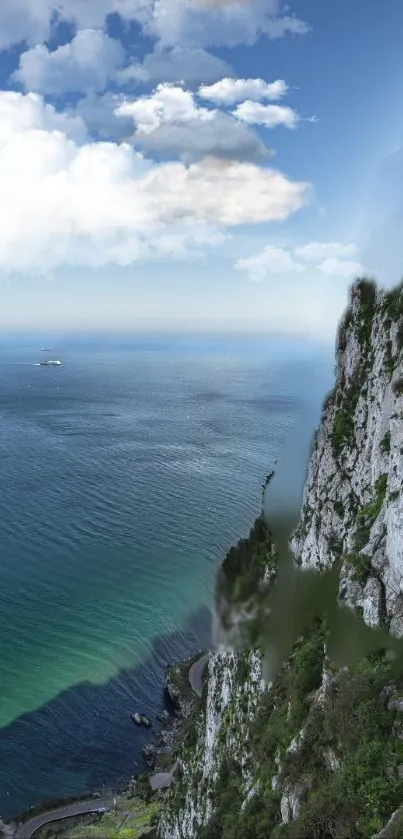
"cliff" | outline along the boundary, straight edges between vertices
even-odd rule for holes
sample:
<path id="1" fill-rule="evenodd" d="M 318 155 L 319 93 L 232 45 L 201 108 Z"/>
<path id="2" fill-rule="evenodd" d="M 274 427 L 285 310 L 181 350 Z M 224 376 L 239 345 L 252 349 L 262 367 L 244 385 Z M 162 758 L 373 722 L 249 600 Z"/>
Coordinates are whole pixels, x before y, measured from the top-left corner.
<path id="1" fill-rule="evenodd" d="M 372 284 L 358 283 L 352 290 L 350 305 L 339 330 L 337 345 L 336 385 L 326 401 L 321 424 L 314 443 L 303 500 L 300 523 L 292 543 L 295 559 L 304 566 L 327 567 L 339 556 L 343 557 L 339 596 L 361 610 L 366 623 L 373 627 L 385 622 L 393 634 L 403 636 L 403 598 L 400 588 L 403 575 L 403 331 L 403 296 L 401 288 L 387 294 L 377 292 Z"/>
<path id="2" fill-rule="evenodd" d="M 271 684 L 262 677 L 266 592 L 275 590 L 278 556 L 263 515 L 257 519 L 248 539 L 242 540 L 225 558 L 219 581 L 217 603 L 220 627 L 217 651 L 211 655 L 203 695 L 176 750 L 178 776 L 164 800 L 158 832 L 160 839 L 281 839 L 311 839 L 403 836 L 402 816 L 399 809 L 403 802 L 403 681 L 392 670 L 388 655 L 382 650 L 365 657 L 350 667 L 337 668 L 327 654 L 328 626 L 320 609 Z M 403 486 L 403 287 L 388 293 L 378 291 L 372 282 L 356 282 L 337 337 L 335 387 L 325 401 L 321 422 L 313 443 L 299 523 L 291 541 L 295 563 L 303 570 L 315 568 L 319 574 L 337 562 L 340 568 L 339 599 L 344 608 L 356 611 L 369 627 L 382 627 L 397 637 L 403 636 Z"/>

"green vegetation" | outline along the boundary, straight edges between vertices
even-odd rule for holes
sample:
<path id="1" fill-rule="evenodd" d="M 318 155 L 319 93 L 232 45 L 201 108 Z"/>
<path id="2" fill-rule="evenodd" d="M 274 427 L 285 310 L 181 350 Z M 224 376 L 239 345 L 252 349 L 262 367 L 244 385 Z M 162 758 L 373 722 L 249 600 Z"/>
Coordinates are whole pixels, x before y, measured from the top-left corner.
<path id="1" fill-rule="evenodd" d="M 362 554 L 350 554 L 345 556 L 346 565 L 353 569 L 352 578 L 355 580 L 365 584 L 371 573 L 372 568 L 371 559 L 369 556 Z"/>
<path id="2" fill-rule="evenodd" d="M 150 839 L 155 835 L 154 829 L 157 823 L 160 806 L 158 802 L 154 800 L 147 804 L 134 794 L 127 794 L 118 798 L 118 806 L 109 812 L 102 815 L 89 815 L 46 825 L 37 835 L 39 839 L 142 839 L 146 837 Z"/>
<path id="3" fill-rule="evenodd" d="M 382 314 L 387 317 L 384 321 L 385 328 L 391 328 L 392 322 L 397 323 L 397 332 L 396 337 L 398 353 L 402 352 L 403 346 L 403 281 L 394 289 L 386 293 L 382 305 Z M 396 357 L 392 358 L 392 352 L 391 341 L 389 341 L 387 346 L 386 363 L 386 369 L 391 375 L 396 365 Z"/>
<path id="4" fill-rule="evenodd" d="M 347 408 L 347 400 L 346 402 L 346 406 L 338 410 L 334 419 L 332 434 L 332 442 L 333 448 L 336 454 L 340 454 L 342 447 L 346 444 L 351 443 L 354 435 L 354 415 L 351 409 Z"/>
<path id="5" fill-rule="evenodd" d="M 315 631 L 297 647 L 289 663 L 277 678 L 272 691 L 263 694 L 258 712 L 251 726 L 254 764 L 258 767 L 258 787 L 256 793 L 242 812 L 241 774 L 236 763 L 224 760 L 215 790 L 215 817 L 199 835 L 199 839 L 236 839 L 240 836 L 250 839 L 325 839 L 336 837 L 347 839 L 368 839 L 385 824 L 403 800 L 403 782 L 400 769 L 403 759 L 403 744 L 396 732 L 403 732 L 403 723 L 398 712 L 388 710 L 383 691 L 392 679 L 388 663 L 382 654 L 373 655 L 348 672 L 344 671 L 335 676 L 322 704 L 313 701 L 312 691 L 320 686 L 323 662 L 323 627 L 318 625 Z M 280 778 L 287 778 L 287 783 L 300 785 L 300 812 L 297 820 L 281 825 L 280 807 L 280 792 L 272 789 L 271 778 L 279 771 L 275 757 L 280 757 Z M 304 725 L 295 750 L 286 749 Z M 329 767 L 329 753 L 333 761 L 333 772 Z"/>
<path id="6" fill-rule="evenodd" d="M 367 348 L 370 343 L 371 337 L 372 325 L 375 312 L 376 302 L 376 285 L 374 281 L 363 278 L 355 284 L 355 293 L 359 300 L 358 325 L 357 334 L 360 345 L 362 349 Z"/>
<path id="7" fill-rule="evenodd" d="M 335 398 L 336 412 L 334 419 L 332 433 L 332 445 L 335 456 L 339 457 L 344 447 L 350 447 L 354 440 L 354 417 L 359 397 L 366 385 L 366 375 L 372 353 L 371 340 L 373 321 L 376 309 L 376 287 L 374 282 L 362 278 L 355 285 L 353 289 L 353 296 L 358 302 L 358 306 L 354 325 L 361 352 L 361 356 L 355 373 L 347 387 L 344 382 L 340 382 Z M 344 349 L 346 345 L 346 337 L 347 331 L 353 323 L 352 307 L 350 306 L 339 329 L 339 348 Z"/>
<path id="8" fill-rule="evenodd" d="M 387 482 L 388 477 L 386 473 L 382 473 L 376 481 L 374 489 L 374 495 L 373 499 L 361 508 L 358 512 L 355 522 L 355 533 L 354 546 L 356 551 L 360 551 L 368 542 L 371 528 L 380 512 L 386 496 Z"/>
<path id="9" fill-rule="evenodd" d="M 250 727 L 250 744 L 253 756 L 253 765 L 259 768 L 257 780 L 259 791 L 242 812 L 241 806 L 243 799 L 240 768 L 235 761 L 223 760 L 220 773 L 214 788 L 214 816 L 205 829 L 200 831 L 199 839 L 237 839 L 241 836 L 250 839 L 267 839 L 280 820 L 280 795 L 272 790 L 271 779 L 275 772 L 275 758 L 279 750 L 284 756 L 291 739 L 297 734 L 311 707 L 313 692 L 321 685 L 324 653 L 324 628 L 319 621 L 310 634 L 296 646 L 289 663 L 283 667 L 271 690 L 262 695 L 257 713 Z"/>
<path id="10" fill-rule="evenodd" d="M 273 552 L 272 538 L 262 514 L 256 520 L 251 530 L 248 538 L 239 540 L 238 544 L 229 550 L 222 564 L 219 586 L 220 592 L 234 603 L 246 600 L 255 593 L 258 585 L 267 567 L 275 569 L 275 558 Z"/>
<path id="11" fill-rule="evenodd" d="M 392 290 L 385 293 L 382 303 L 382 313 L 390 323 L 393 321 L 399 321 L 403 316 L 403 281 Z"/>

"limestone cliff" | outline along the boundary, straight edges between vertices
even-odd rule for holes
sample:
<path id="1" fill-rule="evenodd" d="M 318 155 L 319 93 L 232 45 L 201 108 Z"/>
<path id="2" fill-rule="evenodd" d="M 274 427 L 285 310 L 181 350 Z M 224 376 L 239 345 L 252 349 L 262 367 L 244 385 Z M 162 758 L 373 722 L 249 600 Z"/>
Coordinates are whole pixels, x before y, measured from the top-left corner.
<path id="1" fill-rule="evenodd" d="M 226 557 L 219 586 L 221 645 L 210 658 L 203 698 L 191 720 L 182 742 L 177 745 L 178 775 L 163 803 L 159 832 L 160 839 L 269 839 L 316 839 L 364 837 L 400 835 L 398 815 L 385 831 L 384 827 L 403 802 L 403 684 L 393 677 L 385 654 L 374 655 L 348 670 L 337 671 L 326 658 L 326 626 L 319 618 L 299 641 L 272 685 L 263 682 L 259 632 L 252 640 L 253 651 L 231 651 L 227 645 L 235 627 L 242 650 L 246 641 L 241 629 L 252 613 L 264 621 L 264 590 L 275 579 L 276 555 L 267 526 L 260 516 L 247 539 L 240 542 Z M 368 626 L 386 626 L 394 635 L 403 636 L 403 345 L 403 287 L 388 293 L 379 292 L 371 282 L 360 281 L 352 288 L 350 303 L 338 333 L 334 391 L 327 397 L 311 454 L 299 525 L 291 540 L 295 560 L 302 568 L 326 569 L 337 559 L 341 564 L 339 597 L 347 605 L 361 612 Z"/>
<path id="2" fill-rule="evenodd" d="M 362 609 L 364 619 L 371 627 L 387 621 L 393 634 L 403 635 L 403 599 L 401 589 L 403 570 L 403 297 L 401 289 L 388 293 L 378 293 L 371 284 L 358 283 L 353 289 L 349 308 L 339 329 L 337 348 L 336 381 L 334 390 L 326 400 L 321 424 L 314 443 L 304 495 L 300 523 L 292 544 L 295 557 L 302 565 L 320 568 L 331 564 L 339 554 L 344 558 L 339 593 L 348 603 Z"/>

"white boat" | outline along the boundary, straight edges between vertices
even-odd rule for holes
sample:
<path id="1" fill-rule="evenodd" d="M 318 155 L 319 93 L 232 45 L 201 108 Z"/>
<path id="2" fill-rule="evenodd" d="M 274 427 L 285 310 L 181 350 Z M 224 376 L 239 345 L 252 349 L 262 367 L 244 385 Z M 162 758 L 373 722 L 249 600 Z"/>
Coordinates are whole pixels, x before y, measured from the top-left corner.
<path id="1" fill-rule="evenodd" d="M 61 366 L 62 362 L 59 360 L 53 360 L 47 359 L 45 360 L 40 362 L 40 366 Z"/>

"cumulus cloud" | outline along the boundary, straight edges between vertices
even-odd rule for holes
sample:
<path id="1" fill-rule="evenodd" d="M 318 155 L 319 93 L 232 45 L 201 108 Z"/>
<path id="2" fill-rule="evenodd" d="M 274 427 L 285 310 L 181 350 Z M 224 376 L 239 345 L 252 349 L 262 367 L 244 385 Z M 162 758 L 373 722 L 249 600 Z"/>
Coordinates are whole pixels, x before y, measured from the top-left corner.
<path id="1" fill-rule="evenodd" d="M 289 180 L 279 172 L 251 164 L 209 158 L 189 166 L 176 162 L 156 164 L 147 160 L 127 143 L 96 142 L 88 141 L 80 144 L 77 139 L 78 120 L 61 116 L 37 95 L 2 92 L 0 96 L 0 206 L 0 267 L 9 271 L 49 270 L 64 263 L 98 266 L 110 263 L 129 264 L 137 259 L 183 250 L 186 245 L 221 236 L 220 229 L 244 224 L 283 220 L 302 206 L 306 198 L 307 184 Z"/>
<path id="2" fill-rule="evenodd" d="M 273 105 L 264 105 L 258 102 L 247 100 L 237 106 L 233 113 L 237 119 L 251 125 L 262 125 L 268 128 L 272 128 L 281 125 L 291 129 L 295 128 L 299 121 L 299 117 L 296 111 L 287 106 Z"/>
<path id="3" fill-rule="evenodd" d="M 213 84 L 204 84 L 199 87 L 198 94 L 200 97 L 221 105 L 231 105 L 248 99 L 253 101 L 270 100 L 277 100 L 283 97 L 288 91 L 288 87 L 284 80 L 275 80 L 274 82 L 268 83 L 259 78 L 239 79 L 225 77 Z"/>
<path id="4" fill-rule="evenodd" d="M 307 24 L 295 17 L 282 14 L 281 0 L 256 0 L 252 3 L 233 0 L 224 4 L 184 0 L 84 0 L 13 0 L 13 3 L 0 3 L 0 48 L 7 48 L 16 43 L 25 42 L 32 46 L 49 40 L 53 21 L 68 21 L 79 29 L 104 27 L 108 14 L 118 14 L 125 21 L 137 21 L 143 28 L 144 32 L 165 46 L 204 47 L 214 45 L 234 46 L 241 43 L 253 44 L 261 34 L 273 38 L 281 37 L 287 33 L 304 35 L 309 29 Z"/>
<path id="5" fill-rule="evenodd" d="M 110 37 L 100 30 L 86 29 L 78 32 L 71 42 L 61 46 L 51 52 L 46 46 L 38 45 L 21 54 L 18 70 L 12 75 L 12 80 L 21 84 L 26 90 L 57 95 L 72 91 L 104 90 L 108 81 L 123 64 L 126 52 L 120 42 Z"/>
<path id="6" fill-rule="evenodd" d="M 125 101 L 117 108 L 117 115 L 132 117 L 136 125 L 138 133 L 149 134 L 164 125 L 172 123 L 188 123 L 196 120 L 201 122 L 214 119 L 214 111 L 198 107 L 191 92 L 177 86 L 166 84 L 159 84 L 152 95 L 141 97 L 131 101 Z"/>
<path id="7" fill-rule="evenodd" d="M 0 148 L 4 151 L 13 137 L 20 138 L 28 134 L 35 140 L 38 132 L 45 132 L 50 135 L 55 132 L 59 132 L 67 138 L 78 143 L 84 142 L 87 138 L 86 126 L 79 115 L 71 115 L 57 111 L 54 107 L 44 102 L 43 98 L 36 94 L 23 95 L 19 93 L 0 91 Z M 20 167 L 18 164 L 15 169 L 17 174 Z M 21 165 L 25 162 L 21 160 Z"/>
<path id="8" fill-rule="evenodd" d="M 347 259 L 356 255 L 357 247 L 355 243 L 345 244 L 337 242 L 313 242 L 295 249 L 295 254 L 300 258 L 309 262 L 317 263 L 324 260 L 331 258 Z"/>
<path id="9" fill-rule="evenodd" d="M 85 124 L 90 135 L 94 138 L 119 142 L 124 141 L 130 142 L 133 132 L 133 120 L 129 117 L 117 117 L 116 112 L 123 99 L 122 95 L 109 92 L 99 94 L 91 90 L 86 96 L 79 99 L 74 108 L 70 112 L 72 116 L 76 116 Z"/>
<path id="10" fill-rule="evenodd" d="M 291 274 L 304 272 L 309 268 L 315 268 L 323 274 L 330 276 L 338 276 L 346 278 L 351 278 L 364 274 L 364 268 L 360 262 L 349 259 L 357 250 L 356 244 L 345 244 L 334 242 L 313 242 L 296 248 L 291 251 L 273 246 L 267 246 L 260 252 L 250 257 L 238 259 L 234 266 L 236 270 L 244 270 L 248 273 L 251 280 L 260 281 L 270 274 L 287 273 Z"/>
<path id="11" fill-rule="evenodd" d="M 122 85 L 133 83 L 157 83 L 164 82 L 173 83 L 186 82 L 189 87 L 202 81 L 213 82 L 232 70 L 229 65 L 221 59 L 200 48 L 190 49 L 177 45 L 168 49 L 157 48 L 144 56 L 142 62 L 133 62 L 123 69 L 117 72 L 116 79 Z"/>
<path id="12" fill-rule="evenodd" d="M 151 16 L 146 26 L 147 31 L 165 45 L 181 44 L 194 47 L 225 46 L 232 47 L 244 43 L 251 46 L 262 34 L 272 38 L 282 37 L 286 34 L 302 35 L 310 30 L 307 24 L 293 16 L 283 15 L 280 0 L 256 0 L 252 3 L 235 1 L 226 3 L 209 3 L 185 0 L 155 0 Z"/>
<path id="13" fill-rule="evenodd" d="M 241 258 L 237 260 L 234 266 L 236 270 L 243 270 L 247 272 L 251 280 L 258 282 L 262 281 L 268 274 L 301 273 L 306 269 L 306 266 L 295 261 L 290 253 L 286 250 L 282 248 L 273 246 L 267 246 L 259 253 L 247 258 Z"/>
<path id="14" fill-rule="evenodd" d="M 150 96 L 144 96 L 135 100 L 122 102 L 116 110 L 118 116 L 126 118 L 131 117 L 136 127 L 133 140 L 138 146 L 151 152 L 180 158 L 187 162 L 199 159 L 209 155 L 246 160 L 259 161 L 270 156 L 270 152 L 256 135 L 229 115 L 221 112 L 198 106 L 192 93 L 176 86 L 161 83 Z"/>

